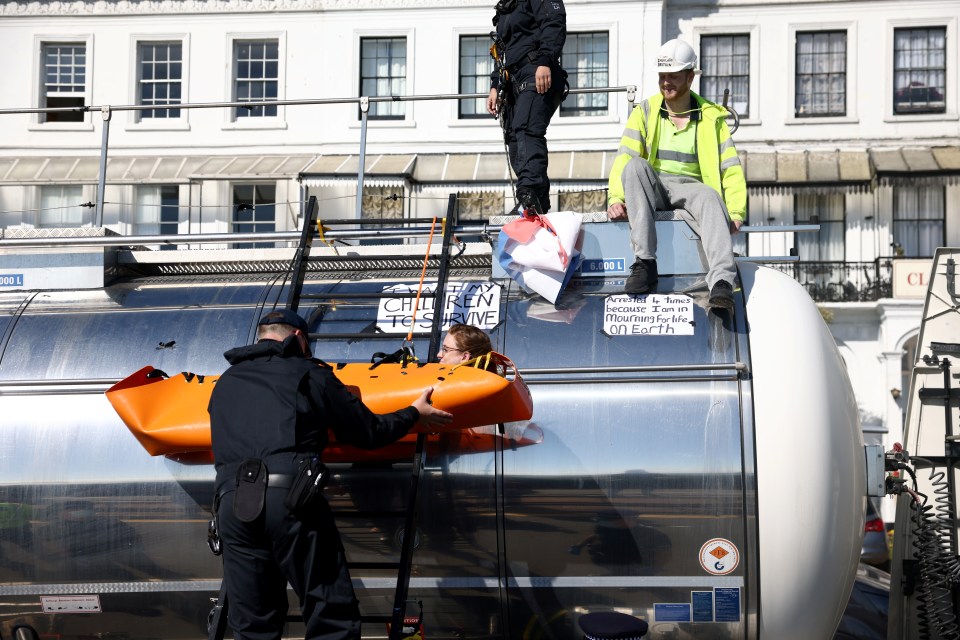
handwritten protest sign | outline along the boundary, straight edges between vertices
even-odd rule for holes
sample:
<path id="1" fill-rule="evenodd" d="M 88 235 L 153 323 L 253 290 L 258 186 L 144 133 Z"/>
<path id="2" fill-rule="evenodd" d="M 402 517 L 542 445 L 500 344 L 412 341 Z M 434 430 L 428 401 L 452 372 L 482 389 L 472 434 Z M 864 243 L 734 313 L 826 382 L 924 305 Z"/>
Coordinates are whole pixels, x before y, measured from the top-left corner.
<path id="1" fill-rule="evenodd" d="M 442 329 L 446 330 L 450 325 L 458 323 L 471 324 L 485 330 L 493 329 L 499 322 L 501 285 L 489 282 L 458 282 L 448 284 L 444 295 Z M 409 331 L 413 321 L 414 297 L 388 297 L 380 300 L 377 318 L 377 328 L 386 333 L 404 333 Z M 434 283 L 424 285 L 416 315 L 416 331 L 430 331 L 435 315 Z M 416 292 L 416 286 L 402 284 L 385 287 L 383 293 L 407 294 Z"/>
<path id="2" fill-rule="evenodd" d="M 640 296 L 618 295 L 605 298 L 603 331 L 611 336 L 678 335 L 694 335 L 694 303 L 689 296 L 682 294 L 651 294 Z"/>

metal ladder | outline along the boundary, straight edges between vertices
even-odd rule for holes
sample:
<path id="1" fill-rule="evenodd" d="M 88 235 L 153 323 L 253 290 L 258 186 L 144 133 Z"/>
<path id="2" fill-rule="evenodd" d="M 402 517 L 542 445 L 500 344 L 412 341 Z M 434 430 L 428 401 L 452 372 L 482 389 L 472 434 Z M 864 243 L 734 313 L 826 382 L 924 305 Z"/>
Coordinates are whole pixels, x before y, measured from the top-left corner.
<path id="1" fill-rule="evenodd" d="M 420 497 L 421 475 L 426 459 L 426 434 L 420 433 L 417 437 L 410 478 L 410 490 L 406 508 L 401 514 L 404 520 L 399 562 L 348 562 L 348 568 L 381 569 L 397 569 L 397 582 L 390 616 L 362 616 L 362 621 L 389 623 L 389 640 L 398 640 L 402 637 L 416 535 Z M 326 300 L 331 298 L 372 299 L 413 297 L 417 294 L 389 293 L 354 294 L 330 293 L 305 294 L 302 290 L 310 258 L 310 252 L 318 219 L 316 197 L 311 196 L 305 209 L 300 237 L 290 268 L 290 284 L 285 307 L 297 311 L 302 300 Z M 443 302 L 451 260 L 451 243 L 457 215 L 457 197 L 450 194 L 445 222 L 431 219 L 403 219 L 402 223 L 442 223 L 440 256 L 436 264 L 437 277 L 434 293 L 434 309 L 443 309 Z M 227 627 L 228 602 L 225 588 L 222 583 L 218 596 L 208 618 L 208 640 L 223 640 Z M 412 337 L 429 337 L 429 354 L 437 353 L 440 345 L 443 320 L 443 313 L 435 313 L 429 332 L 413 332 Z M 308 339 L 354 339 L 369 338 L 371 334 L 311 333 Z M 324 227 L 340 224 L 388 224 L 396 221 L 352 219 L 327 221 L 323 223 Z M 367 515 L 364 511 L 355 511 L 352 515 L 361 517 Z M 298 615 L 287 620 L 301 620 Z"/>

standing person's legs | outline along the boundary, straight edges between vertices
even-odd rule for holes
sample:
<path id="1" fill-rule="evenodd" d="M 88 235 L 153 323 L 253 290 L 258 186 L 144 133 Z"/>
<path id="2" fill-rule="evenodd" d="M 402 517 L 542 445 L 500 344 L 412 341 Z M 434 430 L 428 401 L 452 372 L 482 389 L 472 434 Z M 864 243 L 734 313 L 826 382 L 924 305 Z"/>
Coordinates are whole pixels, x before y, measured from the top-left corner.
<path id="1" fill-rule="evenodd" d="M 719 193 L 710 187 L 692 178 L 677 176 L 663 176 L 663 183 L 675 206 L 684 210 L 684 217 L 700 238 L 708 262 L 707 285 L 712 290 L 720 280 L 732 285 L 735 281 L 736 271 L 731 239 L 729 221 L 725 205 Z"/>
<path id="2" fill-rule="evenodd" d="M 254 522 L 244 523 L 237 520 L 233 513 L 233 499 L 236 492 L 227 492 L 221 501 L 218 513 L 220 533 L 223 544 L 223 569 L 228 601 L 228 623 L 236 640 L 277 640 L 281 638 L 287 614 L 288 604 L 286 594 L 287 580 L 272 559 L 271 543 L 264 529 L 263 514 Z"/>
<path id="3" fill-rule="evenodd" d="M 509 140 L 510 161 L 517 178 L 516 188 L 518 200 L 525 205 L 524 199 L 533 196 L 541 214 L 549 209 L 549 180 L 547 176 L 548 153 L 545 135 L 549 121 L 558 104 L 552 91 L 542 95 L 536 92 L 534 76 L 536 65 L 527 65 L 515 76 L 514 91 Z"/>
<path id="4" fill-rule="evenodd" d="M 537 117 L 542 120 L 542 129 L 543 133 L 539 138 L 542 145 L 542 169 L 537 168 L 542 178 L 542 183 L 537 194 L 544 213 L 550 210 L 551 206 L 550 199 L 550 182 L 548 174 L 548 166 L 549 152 L 545 136 L 550 122 L 561 104 L 566 86 L 567 74 L 560 69 L 553 69 L 551 75 L 551 88 L 540 97 L 540 105 L 542 109 L 542 115 Z"/>
<path id="5" fill-rule="evenodd" d="M 289 514 L 281 504 L 277 510 L 271 510 L 268 502 L 268 517 L 276 532 L 273 537 L 277 542 L 274 552 L 276 559 L 299 597 L 306 631 L 305 640 L 359 640 L 361 633 L 359 605 L 352 586 L 341 541 L 327 503 L 323 501 L 298 520 Z"/>

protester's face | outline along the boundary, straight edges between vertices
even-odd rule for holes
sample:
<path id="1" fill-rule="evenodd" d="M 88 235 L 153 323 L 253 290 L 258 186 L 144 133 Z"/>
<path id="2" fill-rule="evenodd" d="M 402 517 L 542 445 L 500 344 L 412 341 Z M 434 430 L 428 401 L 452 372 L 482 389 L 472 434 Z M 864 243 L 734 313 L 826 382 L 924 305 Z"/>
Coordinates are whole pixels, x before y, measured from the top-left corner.
<path id="1" fill-rule="evenodd" d="M 469 352 L 460 349 L 454 336 L 447 334 L 444 339 L 438 354 L 439 362 L 445 364 L 458 364 L 469 359 L 470 355 Z"/>
<path id="2" fill-rule="evenodd" d="M 684 70 L 684 71 L 665 73 L 660 73 L 658 82 L 661 93 L 668 102 L 683 97 L 690 91 L 695 73 L 691 70 Z"/>

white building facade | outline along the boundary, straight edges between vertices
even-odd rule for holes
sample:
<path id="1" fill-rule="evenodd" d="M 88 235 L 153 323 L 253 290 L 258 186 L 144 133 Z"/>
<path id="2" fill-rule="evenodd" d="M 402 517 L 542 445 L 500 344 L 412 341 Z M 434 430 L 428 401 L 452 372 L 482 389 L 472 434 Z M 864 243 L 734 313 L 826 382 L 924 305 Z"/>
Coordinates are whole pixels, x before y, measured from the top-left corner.
<path id="1" fill-rule="evenodd" d="M 59 2 L 0 1 L 2 89 L 0 103 L 0 228 L 8 235 L 22 229 L 97 225 L 130 235 L 297 229 L 306 196 L 318 196 L 321 218 L 369 217 L 398 218 L 444 215 L 449 194 L 459 194 L 461 219 L 483 219 L 513 206 L 502 133 L 479 99 L 372 102 L 367 117 L 363 198 L 356 204 L 362 120 L 357 96 L 434 96 L 488 92 L 492 64 L 488 52 L 494 2 L 469 0 L 67 0 Z M 960 244 L 960 53 L 956 44 L 960 4 L 953 0 L 792 1 L 728 0 L 566 0 L 569 31 L 563 57 L 572 88 L 619 87 L 615 92 L 570 95 L 548 129 L 553 207 L 593 212 L 605 209 L 605 183 L 630 107 L 624 87 L 636 86 L 636 101 L 657 91 L 652 61 L 661 42 L 679 36 L 698 50 L 703 70 L 696 89 L 717 101 L 725 88 L 741 118 L 735 139 L 748 178 L 750 226 L 820 223 L 818 234 L 766 233 L 738 239 L 738 251 L 754 256 L 798 254 L 800 261 L 786 266 L 820 303 L 851 371 L 867 441 L 890 445 L 901 438 L 906 395 L 902 376 L 919 328 L 923 279 L 936 246 Z M 108 145 L 103 207 L 96 206 L 100 157 Z M 262 100 L 311 102 L 240 107 L 215 104 Z"/>

